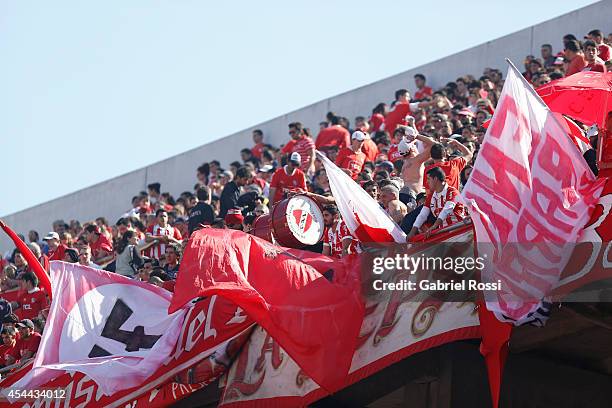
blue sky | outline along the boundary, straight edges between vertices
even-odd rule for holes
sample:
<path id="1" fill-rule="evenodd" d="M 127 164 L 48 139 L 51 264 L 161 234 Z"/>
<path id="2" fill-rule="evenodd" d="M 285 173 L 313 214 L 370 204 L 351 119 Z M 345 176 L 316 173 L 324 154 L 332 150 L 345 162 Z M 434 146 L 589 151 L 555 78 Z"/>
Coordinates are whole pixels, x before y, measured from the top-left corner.
<path id="1" fill-rule="evenodd" d="M 442 1 L 432 2 L 337 0 L 208 2 L 203 0 L 74 2 L 57 0 L 50 2 L 4 1 L 0 15 L 0 107 L 0 144 L 2 151 L 0 215 L 9 214 L 146 165 L 248 127 L 319 100 L 383 78 L 587 5 L 594 1 L 561 2 L 552 0 L 507 2 L 483 1 Z M 430 26 L 433 21 L 440 29 L 436 31 Z M 478 23 L 467 28 L 462 22 Z"/>

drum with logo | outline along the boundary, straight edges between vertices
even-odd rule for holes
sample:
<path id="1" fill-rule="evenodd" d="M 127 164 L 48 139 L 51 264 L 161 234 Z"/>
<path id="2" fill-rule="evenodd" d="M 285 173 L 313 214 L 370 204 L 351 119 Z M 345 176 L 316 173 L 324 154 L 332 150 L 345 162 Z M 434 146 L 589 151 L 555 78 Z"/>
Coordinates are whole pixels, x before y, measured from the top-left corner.
<path id="1" fill-rule="evenodd" d="M 313 245 L 320 241 L 323 235 L 324 227 L 323 215 L 321 210 L 315 201 L 304 195 L 297 195 L 279 202 L 272 209 L 271 214 L 261 216 L 256 219 L 253 226 L 253 235 L 263 238 L 272 242 L 276 241 L 280 245 L 292 248 L 302 248 L 306 246 Z"/>
<path id="2" fill-rule="evenodd" d="M 280 202 L 274 206 L 271 213 L 272 229 L 274 237 L 281 245 L 294 248 L 301 248 L 309 245 L 313 245 L 320 241 L 323 235 L 324 226 L 323 215 L 321 210 L 315 201 L 304 195 L 297 195 Z"/>

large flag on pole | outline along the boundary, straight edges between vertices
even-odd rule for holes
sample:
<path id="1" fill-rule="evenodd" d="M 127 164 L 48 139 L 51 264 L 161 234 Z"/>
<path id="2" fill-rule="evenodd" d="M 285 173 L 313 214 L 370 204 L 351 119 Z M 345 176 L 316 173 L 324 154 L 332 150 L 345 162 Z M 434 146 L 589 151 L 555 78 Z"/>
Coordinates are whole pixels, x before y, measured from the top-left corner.
<path id="1" fill-rule="evenodd" d="M 487 266 L 481 275 L 484 282 L 501 282 L 502 290 L 485 292 L 488 309 L 494 312 L 499 319 L 520 324 L 533 321 L 543 298 L 550 294 L 559 281 L 561 272 L 566 265 L 579 233 L 585 226 L 603 188 L 603 182 L 597 180 L 554 115 L 524 79 L 515 67 L 511 65 L 500 99 L 482 144 L 471 176 L 463 191 L 475 228 L 479 254 L 487 256 Z"/>
<path id="2" fill-rule="evenodd" d="M 11 387 L 15 389 L 34 389 L 67 371 L 85 373 L 97 383 L 103 394 L 110 395 L 118 391 L 140 385 L 161 366 L 169 360 L 177 342 L 186 311 L 182 309 L 170 315 L 166 313 L 172 296 L 170 292 L 156 286 L 124 277 L 116 274 L 79 265 L 55 261 L 51 263 L 52 283 L 54 296 L 41 342 L 30 372 Z"/>
<path id="3" fill-rule="evenodd" d="M 347 174 L 321 153 L 317 151 L 317 156 L 323 163 L 336 204 L 346 225 L 353 235 L 363 242 L 389 242 L 406 243 L 406 236 L 399 226 L 393 220 L 367 192 L 362 188 Z"/>

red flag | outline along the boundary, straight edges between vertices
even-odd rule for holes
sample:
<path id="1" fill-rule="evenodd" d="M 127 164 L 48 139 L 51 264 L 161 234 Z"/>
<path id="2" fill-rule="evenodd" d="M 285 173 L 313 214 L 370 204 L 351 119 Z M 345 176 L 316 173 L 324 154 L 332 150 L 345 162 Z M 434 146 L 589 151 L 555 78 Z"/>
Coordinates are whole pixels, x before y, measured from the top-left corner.
<path id="1" fill-rule="evenodd" d="M 235 303 L 266 330 L 289 354 L 313 380 L 330 391 L 338 389 L 348 372 L 363 318 L 364 310 L 359 291 L 359 279 L 351 273 L 359 268 L 350 268 L 349 260 L 342 261 L 307 251 L 282 248 L 266 241 L 239 231 L 208 229 L 202 229 L 193 234 L 185 251 L 169 312 L 174 312 L 195 297 L 217 294 Z"/>
<path id="2" fill-rule="evenodd" d="M 0 221 L 0 226 L 12 240 L 16 247 L 26 260 L 30 268 L 37 277 L 40 285 L 51 300 L 52 294 L 50 279 L 46 272 L 30 249 L 27 246 L 12 229 L 1 220 Z"/>

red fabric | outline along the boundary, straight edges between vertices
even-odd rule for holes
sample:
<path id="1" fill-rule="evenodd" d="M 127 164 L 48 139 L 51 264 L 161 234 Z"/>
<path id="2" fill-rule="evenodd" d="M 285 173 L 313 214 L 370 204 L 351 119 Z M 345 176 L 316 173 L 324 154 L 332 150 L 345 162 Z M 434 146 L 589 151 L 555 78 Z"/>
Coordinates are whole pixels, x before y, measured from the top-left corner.
<path id="1" fill-rule="evenodd" d="M 276 188 L 276 194 L 275 192 L 274 202 L 277 202 L 283 199 L 284 195 L 283 189 L 294 190 L 299 189 L 306 190 L 306 180 L 304 172 L 299 169 L 295 169 L 292 175 L 287 174 L 285 167 L 283 167 L 275 171 L 270 184 L 270 188 Z"/>
<path id="2" fill-rule="evenodd" d="M 176 281 L 174 280 L 163 281 L 162 288 L 163 288 L 171 292 L 174 292 L 174 289 Z"/>
<path id="3" fill-rule="evenodd" d="M 438 218 L 446 203 L 450 201 L 456 202 L 453 212 L 443 220 L 442 228 L 465 218 L 465 212 L 464 205 L 458 202 L 457 198 L 459 195 L 459 191 L 455 188 L 447 185 L 438 195 L 431 192 L 427 194 L 424 206 L 429 207 L 431 212 L 434 217 Z"/>
<path id="4" fill-rule="evenodd" d="M 20 358 L 19 349 L 18 345 L 18 341 L 14 346 L 1 345 L 0 348 L 0 365 L 8 365 L 6 361 L 6 356 L 12 356 L 17 362 Z"/>
<path id="5" fill-rule="evenodd" d="M 366 161 L 373 162 L 375 162 L 377 157 L 379 153 L 376 143 L 369 138 L 366 138 L 362 146 L 362 150 L 364 153 L 366 157 Z"/>
<path id="6" fill-rule="evenodd" d="M 583 55 L 581 54 L 577 54 L 570 62 L 568 66 L 567 70 L 565 74 L 566 76 L 570 76 L 577 73 L 581 71 L 585 68 L 587 64 L 585 59 Z"/>
<path id="7" fill-rule="evenodd" d="M 98 254 L 101 250 L 109 253 L 113 253 L 113 248 L 112 244 L 109 240 L 104 234 L 99 234 L 96 242 L 89 244 L 93 258 L 98 258 L 101 256 Z"/>
<path id="8" fill-rule="evenodd" d="M 235 303 L 267 331 L 313 380 L 323 387 L 331 391 L 338 389 L 348 373 L 364 313 L 364 306 L 360 298 L 358 267 L 352 268 L 350 263 L 355 257 L 347 257 L 341 261 L 308 251 L 282 248 L 264 240 L 238 231 L 206 229 L 194 232 L 185 251 L 169 312 L 176 311 L 195 297 L 218 295 Z M 323 275 L 334 274 L 332 283 Z"/>
<path id="9" fill-rule="evenodd" d="M 28 319 L 32 320 L 38 316 L 40 312 L 48 307 L 48 303 L 46 295 L 42 290 L 38 290 L 32 293 L 23 292 L 20 296 L 18 302 L 20 306 L 14 313 L 21 319 Z"/>
<path id="10" fill-rule="evenodd" d="M 19 356 L 22 357 L 25 352 L 30 351 L 35 355 L 37 351 L 40 344 L 41 339 L 41 335 L 37 332 L 33 332 L 28 338 L 24 338 L 20 339 L 17 345 L 19 350 Z"/>
<path id="11" fill-rule="evenodd" d="M 508 344 L 512 330 L 512 325 L 509 323 L 503 323 L 499 321 L 491 311 L 487 310 L 484 304 L 480 301 L 478 311 L 481 326 L 482 340 L 480 347 L 480 352 L 484 356 L 487 367 L 491 396 L 494 408 L 497 408 L 499 404 L 499 398 L 503 371 L 508 354 Z"/>
<path id="12" fill-rule="evenodd" d="M 380 131 L 381 125 L 385 122 L 385 118 L 382 114 L 378 113 L 377 113 L 372 115 L 370 119 L 371 129 L 372 133 Z"/>
<path id="13" fill-rule="evenodd" d="M 348 228 L 345 223 L 341 220 L 339 220 L 335 228 L 326 228 L 323 238 L 323 244 L 330 246 L 330 256 L 338 258 L 342 258 L 342 241 L 346 238 L 351 238 L 352 240 L 350 247 L 353 254 L 355 246 L 355 238 L 351 234 Z"/>
<path id="14" fill-rule="evenodd" d="M 65 252 L 68 248 L 65 244 L 60 244 L 56 249 L 56 250 L 52 252 L 50 250 L 49 255 L 49 261 L 64 261 L 64 258 Z"/>
<path id="15" fill-rule="evenodd" d="M 612 100 L 609 96 L 612 89 L 612 73 L 581 72 L 572 76 L 559 79 L 537 89 L 538 93 L 553 112 L 562 113 L 587 125 L 597 124 L 600 129 L 604 127 L 607 113 L 612 110 Z"/>
<path id="16" fill-rule="evenodd" d="M 439 167 L 445 172 L 446 176 L 446 181 L 449 186 L 453 187 L 458 190 L 459 188 L 460 173 L 467 164 L 466 159 L 462 157 L 459 157 L 454 159 L 442 162 L 434 163 L 430 165 L 425 167 L 424 172 L 425 175 L 424 180 L 424 186 L 426 190 L 430 190 L 429 189 L 428 183 L 426 175 L 429 170 L 435 167 Z"/>
<path id="17" fill-rule="evenodd" d="M 350 135 L 348 131 L 343 127 L 339 125 L 334 125 L 329 127 L 322 129 L 317 136 L 315 144 L 316 148 L 320 150 L 323 147 L 338 146 L 339 150 L 350 145 Z"/>
<path id="18" fill-rule="evenodd" d="M 314 149 L 315 145 L 311 137 L 304 136 L 297 140 L 292 150 L 299 153 L 301 157 L 301 170 L 307 173 L 310 163 L 310 159 Z"/>
<path id="19" fill-rule="evenodd" d="M 598 46 L 598 52 L 599 50 L 598 57 L 600 58 L 605 62 L 611 59 L 611 47 L 604 43 L 603 43 Z"/>
<path id="20" fill-rule="evenodd" d="M 51 285 L 49 277 L 32 252 L 29 248 L 17 235 L 10 227 L 0 220 L 0 227 L 4 230 L 14 243 L 16 247 L 24 257 L 33 272 L 39 279 L 39 284 L 51 298 L 52 294 Z"/>
<path id="21" fill-rule="evenodd" d="M 393 163 L 398 160 L 402 158 L 401 154 L 399 152 L 397 143 L 390 146 L 390 147 L 387 154 L 388 158 L 388 160 L 392 162 Z"/>
<path id="22" fill-rule="evenodd" d="M 424 87 L 418 90 L 417 91 L 414 96 L 416 100 L 421 99 L 425 99 L 426 97 L 430 97 L 433 95 L 433 91 L 431 87 L 425 86 Z"/>
<path id="23" fill-rule="evenodd" d="M 288 154 L 292 153 L 296 143 L 296 140 L 292 139 L 281 149 L 281 152 L 284 154 Z"/>
<path id="24" fill-rule="evenodd" d="M 147 234 L 151 234 L 153 236 L 168 236 L 172 237 L 177 240 L 183 240 L 179 230 L 169 225 L 167 225 L 164 229 L 157 224 L 150 226 L 146 229 Z M 165 254 L 166 244 L 160 243 L 151 247 L 147 251 L 147 256 L 152 258 L 159 259 Z"/>
<path id="25" fill-rule="evenodd" d="M 265 147 L 264 143 L 257 143 L 251 150 L 251 152 L 253 156 L 260 160 L 262 159 L 263 152 Z"/>
<path id="26" fill-rule="evenodd" d="M 584 69 L 583 68 L 582 72 L 597 72 L 606 73 L 607 71 L 605 64 L 602 60 L 598 59 L 591 63 L 588 63 Z"/>
<path id="27" fill-rule="evenodd" d="M 405 102 L 400 102 L 395 105 L 393 110 L 389 112 L 385 120 L 385 130 L 389 133 L 390 137 L 393 137 L 393 133 L 398 125 L 406 125 L 405 117 L 411 112 L 410 108 L 409 103 Z"/>
<path id="28" fill-rule="evenodd" d="M 350 170 L 352 179 L 356 181 L 358 174 L 362 171 L 364 164 L 366 160 L 366 155 L 362 151 L 356 152 L 349 148 L 343 148 L 338 154 L 336 159 L 336 163 L 339 168 L 343 169 Z"/>

